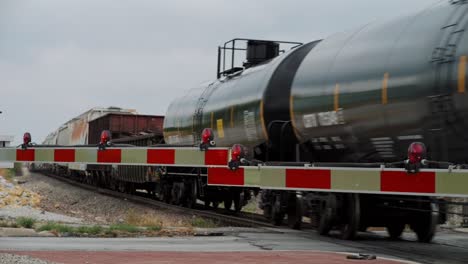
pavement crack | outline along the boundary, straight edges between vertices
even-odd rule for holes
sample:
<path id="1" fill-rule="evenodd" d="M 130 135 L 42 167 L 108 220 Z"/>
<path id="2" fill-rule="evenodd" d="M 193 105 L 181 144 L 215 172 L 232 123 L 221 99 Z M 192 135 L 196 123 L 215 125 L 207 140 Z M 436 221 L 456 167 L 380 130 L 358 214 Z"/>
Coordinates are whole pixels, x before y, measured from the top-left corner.
<path id="1" fill-rule="evenodd" d="M 241 234 L 236 234 L 236 236 L 239 240 L 243 240 L 249 244 L 250 245 L 264 251 L 269 251 L 273 250 L 274 244 L 266 244 L 260 242 L 262 241 L 257 241 L 257 240 L 253 238 L 249 238 L 248 236 L 244 236 Z"/>

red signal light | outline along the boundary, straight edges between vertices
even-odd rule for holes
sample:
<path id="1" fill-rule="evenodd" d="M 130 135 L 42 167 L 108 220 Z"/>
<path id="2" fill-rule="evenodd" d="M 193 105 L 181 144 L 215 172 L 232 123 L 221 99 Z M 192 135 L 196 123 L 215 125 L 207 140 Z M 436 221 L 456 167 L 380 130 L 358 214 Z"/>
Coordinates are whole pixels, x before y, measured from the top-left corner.
<path id="1" fill-rule="evenodd" d="M 213 147 L 217 144 L 215 143 L 214 139 L 214 135 L 213 131 L 209 128 L 204 128 L 206 129 L 203 129 L 201 137 L 200 150 L 205 151 L 203 150 L 207 150 L 210 146 Z"/>
<path id="2" fill-rule="evenodd" d="M 100 143 L 102 145 L 106 145 L 110 142 L 111 138 L 111 134 L 109 130 L 105 130 L 101 132 Z"/>
<path id="3" fill-rule="evenodd" d="M 31 135 L 29 132 L 25 132 L 27 133 L 24 133 L 23 138 L 23 144 L 26 146 L 30 144 L 32 140 Z"/>
<path id="4" fill-rule="evenodd" d="M 240 161 L 244 156 L 244 151 L 243 146 L 239 144 L 236 144 L 232 146 L 231 151 L 231 160 L 236 161 Z"/>
<path id="5" fill-rule="evenodd" d="M 210 128 L 205 128 L 204 130 L 203 128 L 202 135 L 202 143 L 204 144 L 208 144 L 214 139 L 213 132 Z"/>
<path id="6" fill-rule="evenodd" d="M 421 142 L 415 142 L 411 144 L 410 145 L 408 149 L 408 162 L 411 164 L 418 164 L 422 162 L 425 159 L 427 151 L 426 150 L 426 146 Z"/>
<path id="7" fill-rule="evenodd" d="M 242 145 L 238 144 L 234 144 L 231 148 L 231 160 L 230 160 L 228 165 L 231 170 L 235 170 L 239 168 L 239 167 L 243 162 L 244 157 L 245 159 L 245 149 Z"/>

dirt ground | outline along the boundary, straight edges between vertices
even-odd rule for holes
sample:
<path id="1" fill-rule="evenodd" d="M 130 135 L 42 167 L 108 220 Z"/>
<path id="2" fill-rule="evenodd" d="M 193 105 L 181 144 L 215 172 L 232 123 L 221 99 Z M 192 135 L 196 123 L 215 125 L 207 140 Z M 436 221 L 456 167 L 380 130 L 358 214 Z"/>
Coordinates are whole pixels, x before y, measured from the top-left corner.
<path id="1" fill-rule="evenodd" d="M 40 195 L 41 198 L 38 206 L 45 211 L 56 213 L 83 219 L 85 223 L 96 224 L 128 223 L 137 225 L 159 223 L 166 227 L 185 227 L 190 226 L 192 216 L 184 214 L 180 214 L 161 209 L 153 209 L 127 201 L 103 195 L 75 187 L 46 176 L 36 173 L 24 173 L 24 176 L 14 178 L 18 181 L 23 182 L 20 186 Z"/>

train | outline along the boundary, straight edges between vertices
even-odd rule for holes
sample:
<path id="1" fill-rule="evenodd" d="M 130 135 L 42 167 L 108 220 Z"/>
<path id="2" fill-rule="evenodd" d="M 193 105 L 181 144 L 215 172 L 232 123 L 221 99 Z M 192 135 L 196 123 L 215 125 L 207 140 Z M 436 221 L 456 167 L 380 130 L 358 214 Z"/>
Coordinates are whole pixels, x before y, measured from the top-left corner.
<path id="1" fill-rule="evenodd" d="M 142 190 L 151 196 L 173 204 L 194 207 L 198 199 L 204 201 L 207 208 L 211 205 L 216 209 L 222 202 L 224 207 L 229 209 L 233 206 L 235 211 L 240 211 L 243 205 L 247 203 L 251 196 L 250 189 L 242 190 L 237 188 L 233 189 L 229 188 L 209 187 L 205 178 L 206 173 L 199 169 L 191 168 L 176 168 L 152 166 L 106 165 L 62 163 L 52 164 L 45 163 L 40 165 L 32 164 L 30 169 L 35 171 L 39 169 L 51 173 L 68 177 L 83 183 L 119 191 L 125 193 L 135 194 L 138 190 Z M 164 142 L 163 131 L 163 125 L 164 115 L 139 115 L 136 110 L 116 107 L 101 108 L 95 107 L 66 122 L 57 129 L 49 134 L 40 146 L 70 146 L 79 147 L 99 145 L 104 131 L 111 141 L 113 146 L 121 147 L 138 146 L 169 146 Z"/>
<path id="2" fill-rule="evenodd" d="M 431 162 L 430 167 L 446 166 L 447 162 L 457 164 L 467 164 L 468 135 L 468 99 L 466 82 L 468 54 L 468 1 L 438 1 L 417 13 L 387 21 L 373 23 L 320 40 L 304 43 L 236 38 L 218 47 L 218 65 L 215 80 L 191 90 L 170 103 L 164 118 L 162 146 L 197 146 L 207 134 L 211 144 L 222 147 L 241 146 L 244 165 L 255 164 L 260 161 L 273 166 L 299 166 L 314 163 L 329 167 L 372 167 L 384 163 L 397 163 L 407 159 L 410 146 L 419 146 L 428 160 L 445 162 Z M 384 226 L 392 238 L 399 238 L 407 225 L 411 228 L 421 242 L 429 242 L 434 236 L 437 224 L 444 222 L 440 200 L 431 197 L 371 194 L 299 191 L 261 190 L 260 205 L 266 217 L 276 224 L 281 224 L 285 218 L 291 227 L 299 228 L 304 216 L 315 220 L 320 234 L 326 235 L 333 229 L 339 229 L 341 238 L 350 239 L 371 226 Z M 153 168 L 158 172 L 156 192 L 161 199 L 178 204 L 192 205 L 197 198 L 205 201 L 205 205 L 217 207 L 222 201 L 228 210 L 234 204 L 237 211 L 259 190 L 235 187 L 208 187 L 201 177 L 205 172 L 199 168 L 160 168 Z M 245 53 L 245 60 L 239 61 L 240 53 Z M 346 182 L 346 174 L 341 179 Z"/>
<path id="3" fill-rule="evenodd" d="M 122 144 L 136 146 L 149 146 L 164 142 L 162 130 L 164 116 L 158 115 L 144 115 L 138 114 L 135 109 L 125 109 L 117 107 L 111 107 L 105 108 L 99 107 L 95 107 L 72 119 L 62 125 L 56 130 L 50 133 L 41 144 L 44 146 L 90 146 L 99 144 L 102 131 L 109 131 L 109 137 L 113 139 L 113 144 Z M 150 193 L 154 193 L 156 173 L 153 167 L 145 166 L 138 167 L 134 166 L 110 166 L 86 164 L 73 164 L 63 163 L 61 164 L 43 164 L 39 165 L 41 169 L 45 169 L 57 175 L 65 175 L 76 179 L 82 182 L 90 184 L 109 188 L 123 192 L 134 192 L 137 188 L 146 190 Z M 37 164 L 34 169 L 38 169 Z"/>

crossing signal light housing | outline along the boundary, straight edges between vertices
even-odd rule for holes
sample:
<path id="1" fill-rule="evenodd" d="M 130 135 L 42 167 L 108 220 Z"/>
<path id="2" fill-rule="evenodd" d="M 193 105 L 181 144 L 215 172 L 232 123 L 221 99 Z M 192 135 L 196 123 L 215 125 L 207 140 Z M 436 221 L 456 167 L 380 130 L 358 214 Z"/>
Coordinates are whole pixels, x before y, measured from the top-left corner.
<path id="1" fill-rule="evenodd" d="M 103 130 L 101 133 L 99 147 L 100 150 L 105 150 L 106 146 L 110 146 L 111 136 L 112 138 L 111 133 L 109 130 Z"/>
<path id="2" fill-rule="evenodd" d="M 234 144 L 231 148 L 231 160 L 230 160 L 228 165 L 231 170 L 235 170 L 239 168 L 239 167 L 243 162 L 245 158 L 245 147 L 239 144 Z"/>
<path id="3" fill-rule="evenodd" d="M 29 132 L 25 132 L 27 133 L 24 133 L 23 138 L 23 144 L 21 145 L 22 149 L 27 149 L 28 146 L 31 146 L 32 138 L 30 133 Z"/>
<path id="4" fill-rule="evenodd" d="M 202 151 L 206 150 L 210 147 L 215 147 L 216 145 L 215 141 L 214 140 L 214 134 L 211 128 L 204 128 L 202 132 L 200 146 L 200 150 Z"/>
<path id="5" fill-rule="evenodd" d="M 405 167 L 407 171 L 411 173 L 416 173 L 420 171 L 421 166 L 425 164 L 426 162 L 426 158 L 427 152 L 425 144 L 421 142 L 412 142 L 408 148 L 407 160 L 404 162 L 406 163 Z"/>

